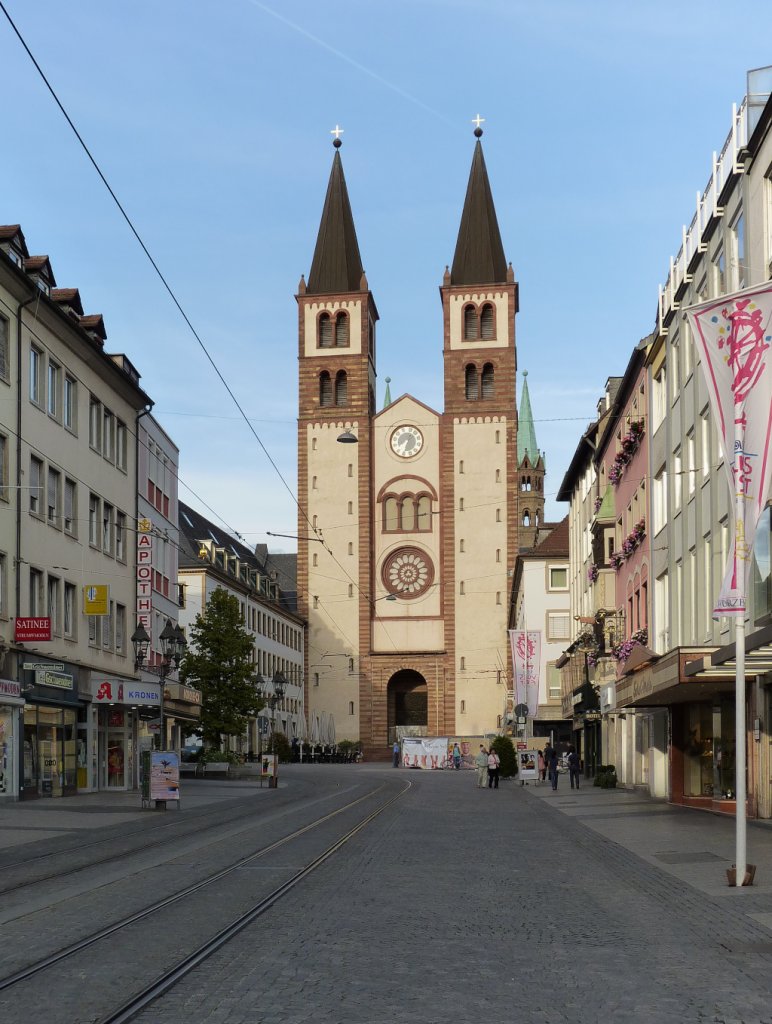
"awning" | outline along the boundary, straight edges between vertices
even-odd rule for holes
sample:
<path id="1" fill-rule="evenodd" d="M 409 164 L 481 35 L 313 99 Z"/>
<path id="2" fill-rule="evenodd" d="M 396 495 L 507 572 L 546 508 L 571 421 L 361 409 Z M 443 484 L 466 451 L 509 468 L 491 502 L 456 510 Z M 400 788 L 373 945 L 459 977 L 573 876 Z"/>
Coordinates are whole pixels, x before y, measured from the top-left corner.
<path id="1" fill-rule="evenodd" d="M 736 643 L 731 643 L 719 648 L 712 653 L 687 663 L 683 672 L 691 679 L 700 680 L 711 680 L 719 678 L 734 677 L 736 672 Z M 746 636 L 745 676 L 755 677 L 772 672 L 772 625 L 767 625 Z"/>
<path id="2" fill-rule="evenodd" d="M 659 659 L 660 655 L 644 645 L 636 645 L 633 650 L 625 662 L 624 671 L 624 675 L 651 663 Z"/>

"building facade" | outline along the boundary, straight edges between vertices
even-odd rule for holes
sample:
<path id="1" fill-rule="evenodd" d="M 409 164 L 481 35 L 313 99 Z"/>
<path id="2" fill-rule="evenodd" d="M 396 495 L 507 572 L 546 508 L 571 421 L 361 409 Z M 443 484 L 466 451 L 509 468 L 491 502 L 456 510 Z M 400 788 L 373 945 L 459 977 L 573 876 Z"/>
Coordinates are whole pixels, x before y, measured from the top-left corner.
<path id="1" fill-rule="evenodd" d="M 517 552 L 518 514 L 515 387 L 517 287 L 504 253 L 478 135 L 452 268 L 446 270 L 441 287 L 444 370 L 444 412 L 435 411 L 413 396 L 404 395 L 377 412 L 375 406 L 377 307 L 362 266 L 340 155 L 336 150 L 310 275 L 299 284 L 299 511 L 298 594 L 300 612 L 307 620 L 308 708 L 332 708 L 340 737 L 360 741 L 368 756 L 384 756 L 395 737 L 409 731 L 433 735 L 480 734 L 500 727 L 505 705 L 509 659 L 506 634 L 510 570 Z"/>
<path id="2" fill-rule="evenodd" d="M 77 288 L 57 288 L 49 258 L 30 255 L 20 226 L 0 227 L 0 385 L 5 399 L 0 405 L 0 626 L 3 652 L 0 715 L 3 774 L 0 795 L 12 798 L 67 795 L 79 791 L 134 786 L 138 774 L 137 745 L 144 729 L 139 713 L 144 701 L 160 704 L 160 693 L 137 687 L 131 643 L 135 606 L 136 416 L 151 403 L 130 360 L 105 350 L 106 333 L 101 315 L 85 315 Z M 108 692 L 123 695 L 106 714 L 100 714 L 99 705 Z"/>

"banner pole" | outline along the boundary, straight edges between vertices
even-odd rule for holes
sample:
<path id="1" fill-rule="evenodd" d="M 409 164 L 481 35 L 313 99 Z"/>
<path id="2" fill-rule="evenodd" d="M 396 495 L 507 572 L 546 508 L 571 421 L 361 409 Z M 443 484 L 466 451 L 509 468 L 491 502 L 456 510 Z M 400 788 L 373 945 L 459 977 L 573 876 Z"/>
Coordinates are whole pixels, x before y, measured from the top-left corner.
<path id="1" fill-rule="evenodd" d="M 745 516 L 744 497 L 739 482 L 739 463 L 744 447 L 744 413 L 740 410 L 735 410 L 735 567 L 737 582 L 742 594 L 741 611 L 736 617 L 735 628 L 736 677 L 735 682 L 735 751 L 736 849 L 735 854 L 736 876 L 736 887 L 741 887 L 745 877 L 747 862 L 746 780 L 745 673 L 745 626 L 746 570 L 745 561 L 738 558 L 738 543 L 741 536 L 745 540 Z"/>

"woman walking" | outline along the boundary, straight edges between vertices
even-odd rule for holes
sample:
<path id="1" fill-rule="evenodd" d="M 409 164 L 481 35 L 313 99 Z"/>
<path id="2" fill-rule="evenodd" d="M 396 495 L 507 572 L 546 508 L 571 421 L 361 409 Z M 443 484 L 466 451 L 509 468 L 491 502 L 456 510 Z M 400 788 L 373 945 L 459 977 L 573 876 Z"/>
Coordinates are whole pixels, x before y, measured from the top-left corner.
<path id="1" fill-rule="evenodd" d="M 478 788 L 485 788 L 487 775 L 488 763 L 488 752 L 482 744 L 475 759 L 477 771 L 477 784 Z"/>
<path id="2" fill-rule="evenodd" d="M 493 749 L 491 749 L 487 759 L 488 781 L 488 788 L 498 788 L 499 782 L 499 771 L 500 761 L 499 757 Z"/>

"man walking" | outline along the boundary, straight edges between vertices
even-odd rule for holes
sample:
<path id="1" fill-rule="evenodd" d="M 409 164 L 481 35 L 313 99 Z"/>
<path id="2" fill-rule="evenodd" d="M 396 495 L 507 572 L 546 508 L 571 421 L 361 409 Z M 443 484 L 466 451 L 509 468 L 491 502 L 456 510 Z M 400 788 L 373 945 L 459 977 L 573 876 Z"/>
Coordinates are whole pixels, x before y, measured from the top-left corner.
<path id="1" fill-rule="evenodd" d="M 579 756 L 575 749 L 571 747 L 567 758 L 569 770 L 571 789 L 579 789 L 579 779 L 580 763 Z"/>
<path id="2" fill-rule="evenodd" d="M 475 763 L 477 770 L 477 784 L 478 788 L 485 788 L 488 768 L 488 753 L 483 745 L 480 745 L 480 749 L 475 759 Z"/>
<path id="3" fill-rule="evenodd" d="M 400 764 L 400 746 L 399 741 L 395 739 L 393 746 L 393 767 L 398 768 Z"/>
<path id="4" fill-rule="evenodd" d="M 556 792 L 558 781 L 558 756 L 557 751 L 553 748 L 549 748 L 549 759 L 548 761 L 549 775 L 551 782 L 552 790 Z"/>

